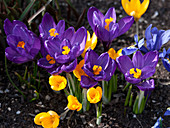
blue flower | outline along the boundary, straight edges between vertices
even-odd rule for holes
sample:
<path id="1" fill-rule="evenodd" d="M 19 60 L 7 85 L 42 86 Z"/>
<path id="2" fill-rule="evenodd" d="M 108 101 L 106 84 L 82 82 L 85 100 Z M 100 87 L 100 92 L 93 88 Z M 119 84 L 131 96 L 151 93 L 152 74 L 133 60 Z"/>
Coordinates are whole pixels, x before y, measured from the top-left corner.
<path id="1" fill-rule="evenodd" d="M 169 71 L 170 73 L 170 55 L 169 57 L 170 53 L 170 48 L 166 51 L 165 47 L 163 50 L 163 52 L 159 53 L 159 57 L 162 58 L 162 62 L 167 71 Z"/>

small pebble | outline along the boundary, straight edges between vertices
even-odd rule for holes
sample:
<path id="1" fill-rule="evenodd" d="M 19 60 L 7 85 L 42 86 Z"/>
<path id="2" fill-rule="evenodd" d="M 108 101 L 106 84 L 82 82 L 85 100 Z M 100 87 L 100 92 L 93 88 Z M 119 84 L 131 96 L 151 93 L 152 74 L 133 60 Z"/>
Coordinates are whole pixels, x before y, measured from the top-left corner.
<path id="1" fill-rule="evenodd" d="M 18 110 L 16 113 L 18 115 L 22 112 Z"/>
<path id="2" fill-rule="evenodd" d="M 133 118 L 136 118 L 136 115 L 134 113 Z"/>
<path id="3" fill-rule="evenodd" d="M 11 112 L 11 108 L 10 107 L 7 108 L 9 112 L 10 110 Z"/>
<path id="4" fill-rule="evenodd" d="M 159 14 L 157 10 L 156 12 L 155 10 L 154 15 L 152 15 L 151 19 L 155 19 Z"/>
<path id="5" fill-rule="evenodd" d="M 153 100 L 151 101 L 154 103 L 157 101 Z"/>
<path id="6" fill-rule="evenodd" d="M 40 111 L 37 109 L 35 109 L 35 113 L 39 113 Z"/>
<path id="7" fill-rule="evenodd" d="M 4 93 L 8 93 L 9 91 L 7 88 L 4 92 Z"/>
<path id="8" fill-rule="evenodd" d="M 39 105 L 42 105 L 42 102 L 38 102 Z"/>
<path id="9" fill-rule="evenodd" d="M 51 98 L 49 95 L 46 95 L 45 98 L 45 100 L 49 101 Z"/>
<path id="10" fill-rule="evenodd" d="M 3 94 L 4 93 L 1 89 L 0 92 L 0 94 Z"/>

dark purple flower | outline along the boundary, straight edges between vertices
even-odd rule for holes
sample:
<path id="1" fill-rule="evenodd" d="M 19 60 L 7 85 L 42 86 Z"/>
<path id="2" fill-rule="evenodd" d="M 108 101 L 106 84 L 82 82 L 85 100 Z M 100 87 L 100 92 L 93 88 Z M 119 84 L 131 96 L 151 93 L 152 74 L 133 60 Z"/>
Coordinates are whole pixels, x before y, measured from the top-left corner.
<path id="1" fill-rule="evenodd" d="M 58 74 L 64 71 L 66 72 L 70 72 L 74 70 L 77 64 L 77 60 L 76 58 L 81 55 L 84 50 L 87 36 L 87 32 L 85 28 L 83 27 L 79 28 L 76 33 L 73 27 L 70 27 L 62 34 L 60 38 L 54 38 L 52 37 L 45 41 L 45 47 L 48 53 L 46 56 L 38 61 L 38 65 L 41 67 L 45 68 L 52 74 Z"/>
<path id="2" fill-rule="evenodd" d="M 44 56 L 46 56 L 47 53 L 45 48 L 44 47 L 44 43 L 47 39 L 48 41 L 48 38 L 53 37 L 59 37 L 57 38 L 62 37 L 60 36 L 64 33 L 65 27 L 65 22 L 64 20 L 60 20 L 57 25 L 55 23 L 52 17 L 49 13 L 45 13 L 45 15 L 43 17 L 41 24 L 39 26 L 40 38 L 42 42 L 41 54 Z"/>
<path id="3" fill-rule="evenodd" d="M 108 10 L 105 15 L 105 17 L 97 8 L 93 7 L 90 7 L 92 8 L 89 8 L 87 15 L 88 20 L 91 27 L 99 39 L 100 40 L 103 42 L 104 47 L 108 50 L 109 46 L 110 48 L 110 43 L 117 37 L 123 34 L 127 31 L 129 30 L 129 29 L 132 25 L 134 21 L 134 18 L 132 16 L 128 16 L 124 18 L 122 18 L 117 24 L 116 21 L 116 16 L 115 9 L 113 7 Z"/>
<path id="4" fill-rule="evenodd" d="M 15 63 L 22 63 L 27 62 L 33 60 L 36 55 L 39 51 L 41 46 L 40 41 L 34 33 L 27 29 L 26 25 L 23 23 L 19 21 L 16 21 L 16 20 L 11 23 L 7 18 L 4 23 L 4 29 L 7 36 L 7 42 L 9 46 L 5 50 L 5 54 L 7 58 L 11 61 Z"/>
<path id="5" fill-rule="evenodd" d="M 159 56 L 162 60 L 162 62 L 167 71 L 170 72 L 170 48 L 166 51 L 165 47 L 163 51 L 163 52 L 160 53 Z"/>
<path id="6" fill-rule="evenodd" d="M 158 61 L 158 55 L 157 51 L 153 51 L 149 52 L 143 56 L 141 52 L 139 51 L 138 51 L 133 55 L 132 62 L 131 60 L 128 56 L 124 55 L 117 58 L 117 62 L 119 70 L 124 74 L 126 81 L 133 84 L 137 84 L 141 82 L 145 79 L 151 77 L 155 72 L 155 68 Z"/>
<path id="7" fill-rule="evenodd" d="M 116 68 L 116 64 L 114 60 L 110 58 L 108 53 L 107 52 L 102 54 L 99 56 L 97 56 L 99 55 L 92 50 L 90 49 L 86 52 L 84 60 L 85 62 L 85 63 L 83 67 L 84 72 L 89 76 L 81 76 L 81 81 L 80 83 L 83 88 L 89 88 L 94 86 L 98 84 L 98 81 L 103 81 L 101 80 L 109 81 L 111 78 Z"/>

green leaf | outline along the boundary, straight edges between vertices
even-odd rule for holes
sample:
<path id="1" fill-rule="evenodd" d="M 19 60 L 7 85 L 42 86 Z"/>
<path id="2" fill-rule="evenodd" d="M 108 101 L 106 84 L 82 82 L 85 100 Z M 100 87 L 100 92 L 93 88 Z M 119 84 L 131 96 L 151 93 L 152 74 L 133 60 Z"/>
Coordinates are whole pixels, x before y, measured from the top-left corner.
<path id="1" fill-rule="evenodd" d="M 29 4 L 25 9 L 21 15 L 19 19 L 21 21 L 22 21 L 31 9 L 34 4 L 34 2 L 37 0 L 32 0 Z"/>

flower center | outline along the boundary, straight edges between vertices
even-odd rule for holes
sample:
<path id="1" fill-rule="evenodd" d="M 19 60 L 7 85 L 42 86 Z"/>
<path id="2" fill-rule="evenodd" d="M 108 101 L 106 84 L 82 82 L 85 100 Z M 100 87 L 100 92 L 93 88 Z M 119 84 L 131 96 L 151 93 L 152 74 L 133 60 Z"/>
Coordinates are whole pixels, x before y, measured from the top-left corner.
<path id="1" fill-rule="evenodd" d="M 133 74 L 133 77 L 138 79 L 139 77 L 140 79 L 141 74 L 141 70 L 137 68 L 136 69 L 132 68 L 130 70 L 130 74 Z M 135 70 L 136 70 L 136 71 L 135 72 Z"/>
<path id="2" fill-rule="evenodd" d="M 166 58 L 168 61 L 170 64 L 170 59 L 168 58 Z"/>
<path id="3" fill-rule="evenodd" d="M 129 13 L 131 14 L 129 15 L 134 16 L 135 15 L 135 11 L 133 11 Z"/>
<path id="4" fill-rule="evenodd" d="M 19 41 L 17 45 L 17 47 L 21 47 L 21 48 L 25 49 L 24 46 L 25 46 L 25 42 L 23 41 Z"/>
<path id="5" fill-rule="evenodd" d="M 111 16 L 109 19 L 105 19 L 106 25 L 105 24 L 105 29 L 109 31 L 109 25 L 113 20 L 113 18 Z"/>
<path id="6" fill-rule="evenodd" d="M 93 73 L 96 75 L 100 74 L 101 70 L 102 72 L 102 67 L 97 65 L 94 65 L 93 68 Z"/>
<path id="7" fill-rule="evenodd" d="M 57 37 L 55 36 L 60 34 L 58 33 L 57 33 L 55 28 L 52 28 L 49 30 L 50 36 Z"/>
<path id="8" fill-rule="evenodd" d="M 67 46 L 63 46 L 62 50 L 63 48 L 62 54 L 67 55 L 69 54 L 70 50 L 71 49 Z"/>
<path id="9" fill-rule="evenodd" d="M 51 64 L 55 64 L 55 59 L 48 54 L 46 57 L 46 58 L 50 65 Z"/>

